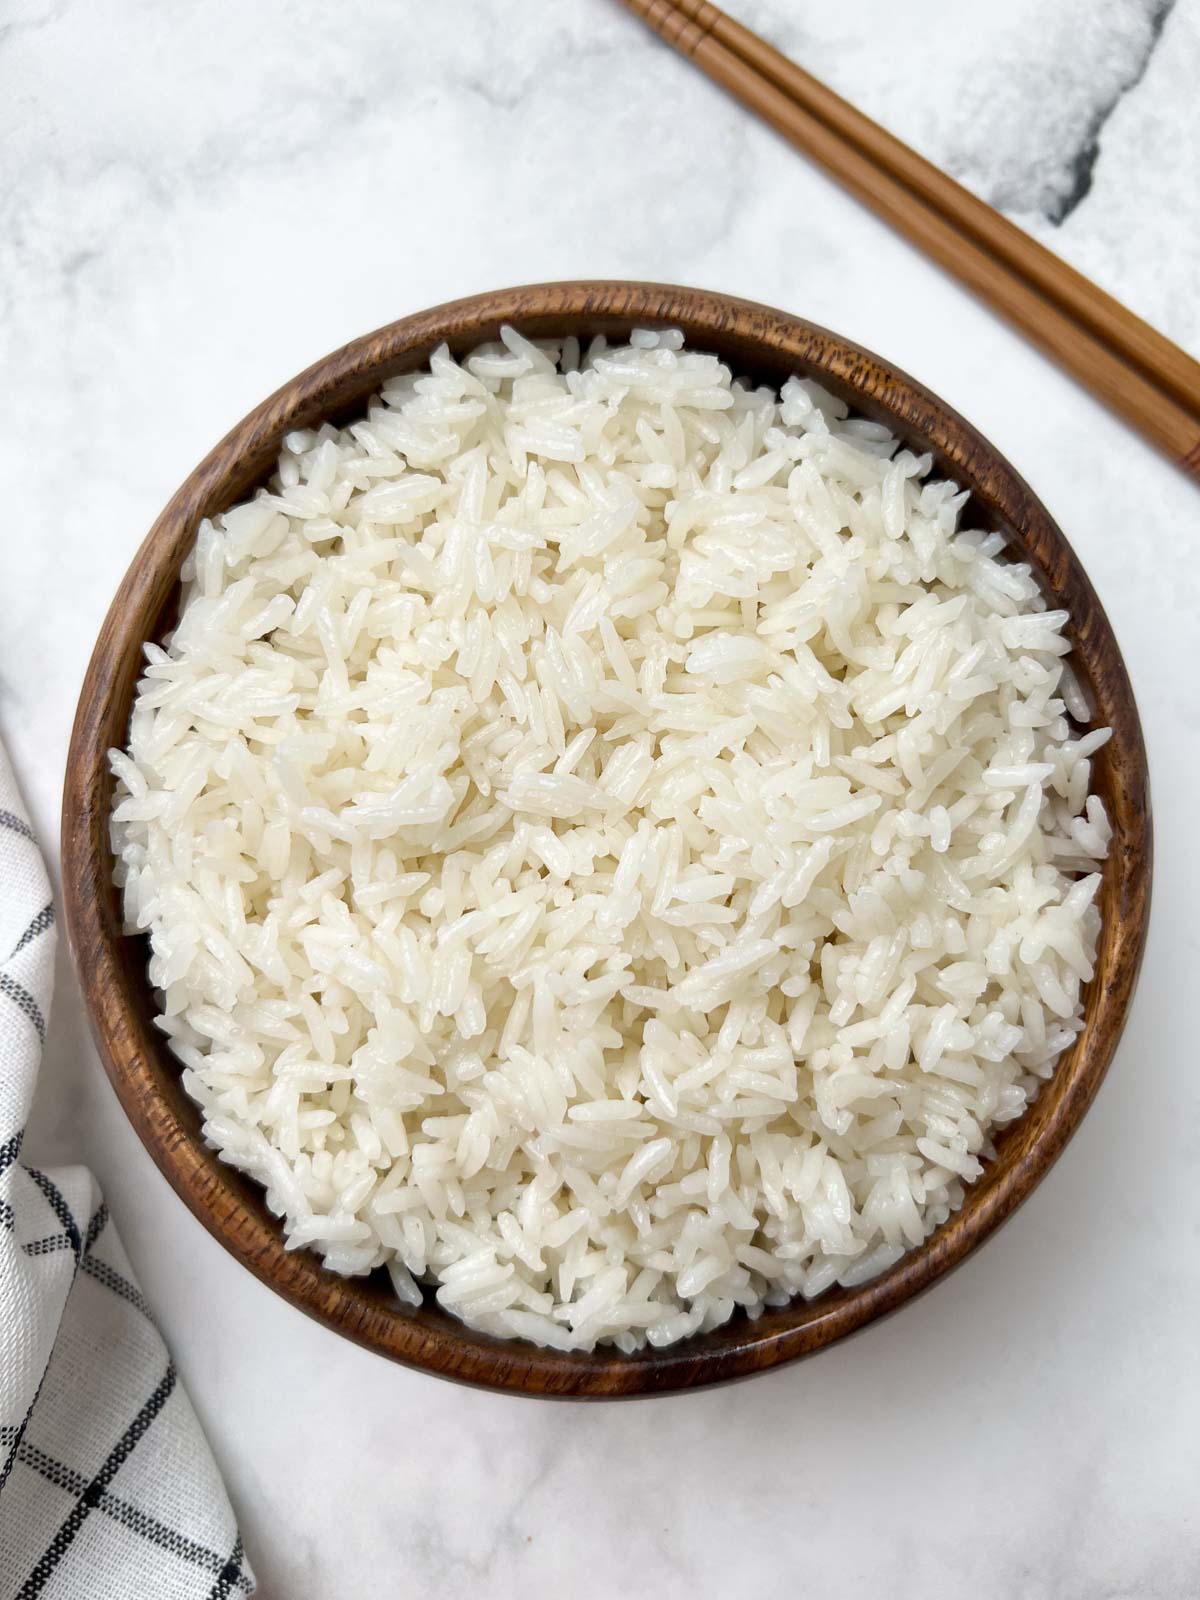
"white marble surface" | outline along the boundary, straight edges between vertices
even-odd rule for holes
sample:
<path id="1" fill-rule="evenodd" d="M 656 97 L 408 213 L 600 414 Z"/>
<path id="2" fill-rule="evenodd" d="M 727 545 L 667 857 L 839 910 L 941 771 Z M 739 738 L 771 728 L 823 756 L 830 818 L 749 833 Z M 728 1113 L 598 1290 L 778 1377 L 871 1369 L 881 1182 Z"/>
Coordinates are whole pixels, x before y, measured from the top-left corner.
<path id="1" fill-rule="evenodd" d="M 348 336 L 434 301 L 496 284 L 573 275 L 652 276 L 727 289 L 802 312 L 886 353 L 964 411 L 1018 464 L 1063 523 L 1109 607 L 1140 697 L 1152 759 L 1160 865 L 1143 983 L 1110 1080 L 1070 1150 L 1024 1211 L 953 1279 L 891 1321 L 805 1365 L 725 1391 L 628 1406 L 541 1405 L 469 1392 L 395 1368 L 318 1328 L 255 1283 L 190 1219 L 126 1125 L 93 1054 L 65 957 L 30 1150 L 44 1161 L 86 1159 L 96 1170 L 221 1461 L 266 1595 L 309 1600 L 390 1593 L 511 1598 L 560 1586 L 576 1600 L 799 1592 L 905 1600 L 1172 1600 L 1200 1592 L 1198 1095 L 1194 1027 L 1200 696 L 1194 664 L 1200 500 L 1192 487 L 1029 349 L 606 0 L 447 0 L 404 7 L 275 0 L 1 0 L 0 17 L 0 435 L 6 491 L 0 588 L 0 723 L 52 858 L 72 706 L 93 639 L 116 581 L 165 496 L 214 439 L 275 384 Z M 794 0 L 745 0 L 744 17 L 1200 354 L 1200 0 L 915 0 L 814 8 Z"/>

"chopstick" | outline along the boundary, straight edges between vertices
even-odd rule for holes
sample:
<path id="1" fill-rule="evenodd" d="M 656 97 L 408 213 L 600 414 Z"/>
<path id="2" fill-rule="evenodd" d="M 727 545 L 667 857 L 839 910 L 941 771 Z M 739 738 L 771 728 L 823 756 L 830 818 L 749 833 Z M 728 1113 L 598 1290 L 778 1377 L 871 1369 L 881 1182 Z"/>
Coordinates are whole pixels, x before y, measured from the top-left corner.
<path id="1" fill-rule="evenodd" d="M 769 123 L 921 249 L 1002 314 L 1043 351 L 1200 483 L 1200 365 L 1141 319 L 793 63 L 706 0 L 624 0 L 658 34 Z"/>

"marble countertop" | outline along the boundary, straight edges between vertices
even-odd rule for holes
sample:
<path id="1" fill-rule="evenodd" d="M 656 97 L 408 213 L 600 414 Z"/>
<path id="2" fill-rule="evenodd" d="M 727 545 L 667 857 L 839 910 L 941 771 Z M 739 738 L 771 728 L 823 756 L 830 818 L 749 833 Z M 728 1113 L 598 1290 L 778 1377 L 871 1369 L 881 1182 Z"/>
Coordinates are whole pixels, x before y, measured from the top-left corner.
<path id="1" fill-rule="evenodd" d="M 1023 1211 L 952 1279 L 890 1321 L 806 1364 L 730 1389 L 628 1406 L 550 1406 L 466 1391 L 393 1367 L 316 1326 L 261 1287 L 207 1236 L 166 1186 L 123 1118 L 93 1053 L 65 951 L 29 1152 L 41 1162 L 85 1161 L 94 1167 L 222 1465 L 265 1595 L 300 1600 L 399 1592 L 437 1596 L 732 1596 L 777 1590 L 896 1600 L 1173 1600 L 1199 1591 L 1200 1074 L 1195 1070 L 1198 855 L 1190 843 L 1200 762 L 1200 689 L 1192 651 L 1200 594 L 1197 491 L 1021 341 L 607 0 L 452 0 L 402 7 L 293 1 L 9 0 L 0 11 L 0 356 L 6 501 L 0 607 L 0 725 L 53 865 L 67 735 L 85 662 L 117 579 L 165 497 L 218 435 L 280 381 L 354 334 L 435 301 L 498 284 L 577 275 L 663 278 L 729 290 L 806 314 L 889 356 L 971 417 L 1033 483 L 1085 560 L 1121 639 L 1143 712 L 1153 768 L 1159 872 L 1142 984 L 1110 1079 L 1068 1152 Z M 1200 355 L 1200 0 L 917 0 L 813 8 L 793 0 L 730 0 L 738 14 Z"/>

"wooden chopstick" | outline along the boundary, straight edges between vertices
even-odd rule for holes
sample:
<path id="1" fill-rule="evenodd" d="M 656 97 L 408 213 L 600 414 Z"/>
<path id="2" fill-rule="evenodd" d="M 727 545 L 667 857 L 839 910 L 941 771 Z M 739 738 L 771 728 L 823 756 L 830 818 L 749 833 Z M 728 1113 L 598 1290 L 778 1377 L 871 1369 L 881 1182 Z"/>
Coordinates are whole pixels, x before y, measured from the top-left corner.
<path id="1" fill-rule="evenodd" d="M 1001 216 L 706 0 L 625 0 L 656 32 L 836 177 L 842 184 L 1011 321 L 1031 340 L 1200 482 L 1200 364 Z"/>
<path id="2" fill-rule="evenodd" d="M 770 45 L 706 0 L 668 0 L 670 6 L 701 32 L 726 46 L 803 108 L 811 112 L 1032 285 L 1200 419 L 1200 363 L 935 166 L 917 154 Z M 682 33 L 678 47 L 690 54 Z"/>

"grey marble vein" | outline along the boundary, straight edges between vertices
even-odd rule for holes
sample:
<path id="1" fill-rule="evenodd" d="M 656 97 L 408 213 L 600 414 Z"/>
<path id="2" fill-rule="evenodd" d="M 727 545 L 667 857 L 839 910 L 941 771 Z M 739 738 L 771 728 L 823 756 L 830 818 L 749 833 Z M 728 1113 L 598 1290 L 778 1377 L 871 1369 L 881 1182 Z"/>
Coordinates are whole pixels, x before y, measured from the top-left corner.
<path id="1" fill-rule="evenodd" d="M 1141 83 L 1176 0 L 1111 0 L 1101 8 L 1086 0 L 1055 0 L 1055 4 L 1015 6 L 1008 14 L 964 6 L 957 15 L 927 1 L 887 10 L 869 3 L 850 8 L 843 26 L 831 28 L 825 17 L 781 6 L 774 0 L 732 6 L 739 17 L 852 100 L 866 101 L 892 130 L 902 133 L 993 204 L 1014 213 L 1062 223 L 1089 193 L 1105 125 L 1122 98 Z M 874 77 L 878 97 L 859 81 L 863 49 L 874 35 L 883 59 Z M 883 107 L 884 84 L 892 103 Z"/>
<path id="2" fill-rule="evenodd" d="M 1143 81 L 1154 51 L 1159 44 L 1168 18 L 1175 5 L 1175 0 L 1154 0 L 1147 8 L 1147 24 L 1145 44 L 1139 58 L 1130 63 L 1132 70 L 1111 96 L 1093 109 L 1082 144 L 1069 159 L 1070 186 L 1052 204 L 1043 207 L 1044 214 L 1050 222 L 1060 226 L 1091 191 L 1096 164 L 1100 156 L 1101 135 L 1106 124 L 1122 98 Z"/>

